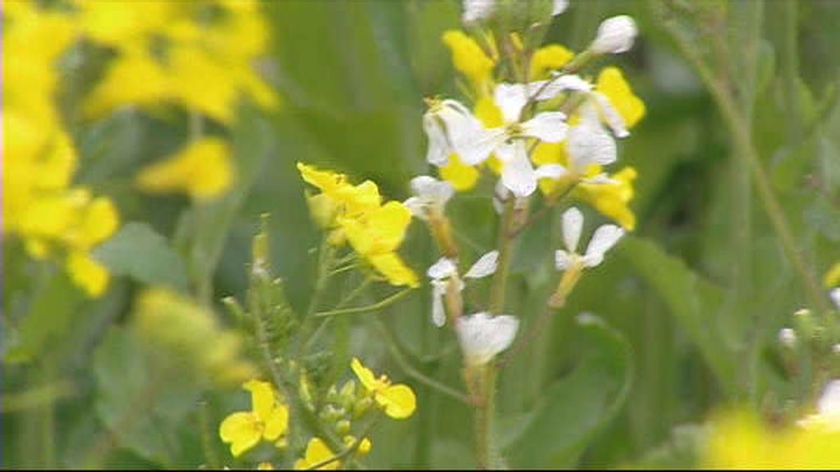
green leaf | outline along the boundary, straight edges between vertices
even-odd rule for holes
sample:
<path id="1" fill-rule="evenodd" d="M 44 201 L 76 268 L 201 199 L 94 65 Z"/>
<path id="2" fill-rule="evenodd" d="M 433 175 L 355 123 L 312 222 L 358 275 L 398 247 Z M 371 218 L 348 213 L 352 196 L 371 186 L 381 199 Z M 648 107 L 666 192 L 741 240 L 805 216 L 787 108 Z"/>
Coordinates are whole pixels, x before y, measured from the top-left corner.
<path id="1" fill-rule="evenodd" d="M 735 376 L 735 367 L 732 361 L 736 356 L 733 348 L 723 341 L 726 337 L 722 336 L 717 328 L 716 315 L 720 311 L 723 300 L 723 290 L 691 270 L 683 261 L 667 254 L 654 243 L 638 237 L 628 236 L 623 239 L 616 252 L 633 265 L 637 272 L 658 295 L 667 306 L 670 312 L 700 350 L 710 367 L 724 387 L 728 388 L 730 393 L 734 392 Z"/>
<path id="2" fill-rule="evenodd" d="M 119 444 L 144 458 L 163 465 L 171 465 L 178 455 L 180 446 L 174 434 L 179 424 L 194 406 L 200 392 L 197 383 L 193 381 L 189 372 L 178 371 L 167 364 L 166 360 L 159 357 L 147 343 L 142 343 L 131 331 L 115 328 L 110 331 L 94 354 L 94 373 L 99 393 L 95 407 L 99 417 L 114 435 Z"/>
<path id="3" fill-rule="evenodd" d="M 165 238 L 156 232 L 148 225 L 144 223 L 131 222 L 124 225 L 117 234 L 94 250 L 93 255 L 107 267 L 111 273 L 119 275 L 127 275 L 139 282 L 151 285 L 166 285 L 181 291 L 186 291 L 187 286 L 185 269 L 182 260 L 170 246 Z"/>
<path id="4" fill-rule="evenodd" d="M 595 438 L 599 431 L 615 417 L 624 404 L 632 382 L 633 362 L 632 348 L 622 334 L 609 326 L 601 319 L 590 314 L 581 314 L 571 336 L 582 343 L 585 354 L 571 373 L 548 387 L 534 409 L 530 422 L 524 429 L 523 434 L 506 448 L 511 463 L 517 467 L 528 468 L 535 467 L 566 468 L 574 466 L 589 443 Z M 521 421 L 529 418 L 520 414 L 513 419 Z"/>

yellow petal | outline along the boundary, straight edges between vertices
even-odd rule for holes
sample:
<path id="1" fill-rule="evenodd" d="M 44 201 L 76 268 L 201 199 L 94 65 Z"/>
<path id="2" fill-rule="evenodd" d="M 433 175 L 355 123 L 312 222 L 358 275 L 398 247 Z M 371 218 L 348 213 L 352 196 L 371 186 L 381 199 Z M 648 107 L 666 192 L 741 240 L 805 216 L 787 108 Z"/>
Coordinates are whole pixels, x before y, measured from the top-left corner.
<path id="1" fill-rule="evenodd" d="M 398 286 L 418 287 L 419 283 L 416 274 L 409 268 L 405 264 L 399 256 L 393 252 L 388 253 L 371 255 L 366 258 L 377 272 L 383 276 L 391 285 Z"/>
<path id="2" fill-rule="evenodd" d="M 478 99 L 474 107 L 473 111 L 476 116 L 486 128 L 498 127 L 504 125 L 504 118 L 501 111 L 494 101 L 492 97 L 488 96 L 483 96 Z"/>
<path id="3" fill-rule="evenodd" d="M 141 190 L 152 193 L 162 193 L 185 192 L 195 199 L 208 199 L 218 196 L 227 190 L 233 182 L 234 170 L 226 143 L 219 138 L 202 138 L 191 143 L 173 155 L 141 170 L 136 179 L 137 184 Z"/>
<path id="4" fill-rule="evenodd" d="M 493 60 L 488 57 L 477 43 L 463 32 L 456 30 L 449 30 L 444 33 L 442 37 L 443 42 L 451 51 L 453 67 L 465 76 L 474 88 L 479 89 L 484 83 L 490 79 L 494 65 Z"/>
<path id="5" fill-rule="evenodd" d="M 322 439 L 315 437 L 310 440 L 305 451 L 305 457 L 297 461 L 294 466 L 295 469 L 304 469 L 313 467 L 314 465 L 334 457 L 334 453 L 329 448 Z M 321 466 L 315 470 L 334 470 L 339 468 L 341 462 L 336 460 Z"/>
<path id="6" fill-rule="evenodd" d="M 308 183 L 316 187 L 323 192 L 330 192 L 336 190 L 345 183 L 346 177 L 342 174 L 338 174 L 331 171 L 321 171 L 312 166 L 297 162 L 297 168 L 300 173 L 303 180 Z"/>
<path id="7" fill-rule="evenodd" d="M 416 406 L 416 399 L 414 393 L 411 388 L 403 384 L 397 384 L 383 389 L 375 396 L 375 400 L 384 408 L 387 415 L 395 419 L 403 419 L 412 415 Z"/>
<path id="8" fill-rule="evenodd" d="M 364 366 L 359 359 L 354 357 L 351 362 L 351 368 L 359 379 L 362 384 L 368 391 L 372 391 L 378 386 L 373 372 Z"/>
<path id="9" fill-rule="evenodd" d="M 619 182 L 615 184 L 579 184 L 574 193 L 576 197 L 594 207 L 597 211 L 619 223 L 625 230 L 632 231 L 635 227 L 635 215 L 629 207 L 629 203 L 634 194 L 632 182 L 638 175 L 633 167 L 626 167 L 610 177 Z"/>
<path id="10" fill-rule="evenodd" d="M 262 432 L 259 421 L 253 413 L 249 412 L 236 412 L 226 417 L 220 425 L 219 432 L 220 438 L 225 442 L 231 443 L 231 452 L 234 457 L 237 457 L 257 444 L 261 438 Z"/>
<path id="11" fill-rule="evenodd" d="M 625 122 L 625 126 L 629 129 L 635 125 L 645 114 L 645 106 L 643 101 L 634 94 L 629 84 L 625 81 L 620 69 L 613 67 L 607 67 L 600 72 L 597 80 L 595 89 L 606 96 Z"/>
<path id="12" fill-rule="evenodd" d="M 448 163 L 439 169 L 440 177 L 448 182 L 458 191 L 466 191 L 472 189 L 475 185 L 478 179 L 479 174 L 478 170 L 471 166 L 466 165 L 461 162 L 457 155 L 453 153 L 448 156 Z"/>
<path id="13" fill-rule="evenodd" d="M 85 253 L 78 251 L 73 251 L 68 256 L 66 264 L 67 270 L 74 283 L 84 289 L 87 294 L 92 297 L 99 297 L 104 291 L 108 284 L 109 279 L 109 275 L 106 268 L 101 264 L 91 258 Z"/>
<path id="14" fill-rule="evenodd" d="M 285 433 L 287 429 L 289 416 L 288 410 L 286 406 L 281 404 L 278 404 L 264 421 L 265 425 L 263 435 L 264 438 L 269 441 L 273 441 L 277 439 Z"/>
<path id="15" fill-rule="evenodd" d="M 270 417 L 275 405 L 275 398 L 271 383 L 255 380 L 249 380 L 243 384 L 243 388 L 251 392 L 252 410 L 258 419 L 264 422 Z"/>
<path id="16" fill-rule="evenodd" d="M 86 247 L 90 247 L 110 237 L 116 229 L 118 225 L 118 216 L 115 208 L 111 200 L 105 197 L 97 197 L 88 206 L 85 211 L 82 224 L 82 239 Z"/>
<path id="17" fill-rule="evenodd" d="M 530 65 L 529 80 L 539 80 L 549 78 L 549 72 L 560 68 L 570 61 L 574 55 L 571 51 L 560 45 L 554 44 L 537 49 L 532 55 Z"/>

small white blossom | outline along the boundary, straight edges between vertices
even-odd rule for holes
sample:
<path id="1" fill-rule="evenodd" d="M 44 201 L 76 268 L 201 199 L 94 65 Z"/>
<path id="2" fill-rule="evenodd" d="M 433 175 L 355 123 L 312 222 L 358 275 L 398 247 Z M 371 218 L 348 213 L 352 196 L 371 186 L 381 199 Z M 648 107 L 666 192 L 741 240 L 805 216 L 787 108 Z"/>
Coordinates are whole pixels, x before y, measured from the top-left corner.
<path id="1" fill-rule="evenodd" d="M 413 178 L 410 184 L 414 195 L 406 200 L 404 204 L 411 212 L 413 216 L 417 217 L 424 220 L 428 219 L 429 215 L 436 214 L 442 215 L 447 201 L 454 195 L 454 189 L 451 184 L 445 181 L 441 181 L 432 177 L 423 175 Z"/>
<path id="2" fill-rule="evenodd" d="M 837 309 L 840 309 L 840 286 L 829 291 L 829 298 L 830 298 Z"/>
<path id="3" fill-rule="evenodd" d="M 794 330 L 790 328 L 784 328 L 779 331 L 778 335 L 779 341 L 784 347 L 791 348 L 796 345 L 797 338 L 796 334 Z"/>
<path id="4" fill-rule="evenodd" d="M 624 230 L 617 226 L 609 224 L 600 226 L 594 233 L 587 247 L 585 254 L 581 255 L 576 252 L 580 237 L 583 224 L 583 215 L 577 208 L 571 207 L 562 215 L 562 227 L 564 243 L 567 250 L 557 250 L 555 254 L 555 265 L 557 270 L 565 270 L 577 264 L 585 268 L 595 267 L 602 262 L 606 251 L 613 247 L 624 234 Z"/>
<path id="5" fill-rule="evenodd" d="M 824 390 L 817 403 L 817 413 L 808 416 L 798 421 L 798 425 L 807 429 L 816 429 L 833 432 L 840 432 L 840 379 L 834 379 L 829 381 Z"/>
<path id="6" fill-rule="evenodd" d="M 446 320 L 444 308 L 443 299 L 450 283 L 454 283 L 459 291 L 463 290 L 464 283 L 458 273 L 456 263 L 448 258 L 442 257 L 426 271 L 431 280 L 432 290 L 432 319 L 434 324 L 439 327 L 443 326 Z M 463 277 L 474 279 L 486 277 L 492 274 L 497 270 L 499 251 L 493 250 L 481 256 L 468 270 Z"/>
<path id="7" fill-rule="evenodd" d="M 458 317 L 455 328 L 464 356 L 467 366 L 478 366 L 486 364 L 495 356 L 509 347 L 515 338 L 519 323 L 516 317 L 508 315 L 491 316 L 487 313 L 481 312 L 470 315 Z"/>
<path id="8" fill-rule="evenodd" d="M 552 11 L 552 17 L 563 13 L 568 7 L 568 0 L 553 0 Z"/>
<path id="9" fill-rule="evenodd" d="M 621 15 L 606 19 L 600 25 L 595 39 L 590 46 L 590 50 L 599 54 L 615 54 L 622 53 L 630 49 L 633 44 L 638 32 L 636 24 L 632 17 L 625 15 Z"/>
<path id="10" fill-rule="evenodd" d="M 429 139 L 427 154 L 427 162 L 439 167 L 445 166 L 448 162 L 448 156 L 456 147 L 463 146 L 462 142 L 481 132 L 483 128 L 481 124 L 464 105 L 455 100 L 448 99 L 432 105 L 423 117 L 423 128 Z"/>
<path id="11" fill-rule="evenodd" d="M 495 6 L 495 0 L 463 0 L 462 4 L 463 8 L 463 12 L 461 18 L 463 23 L 467 24 L 488 19 L 493 13 Z"/>
<path id="12" fill-rule="evenodd" d="M 613 163 L 617 158 L 617 149 L 615 141 L 611 135 L 601 126 L 597 112 L 592 105 L 587 103 L 580 108 L 580 119 L 578 124 L 570 128 L 566 143 L 568 158 L 567 166 L 552 164 L 550 168 L 542 169 L 537 177 L 557 179 L 570 174 L 585 183 L 618 183 L 614 180 L 609 179 L 604 172 L 591 177 L 584 177 L 592 164 L 603 166 Z"/>

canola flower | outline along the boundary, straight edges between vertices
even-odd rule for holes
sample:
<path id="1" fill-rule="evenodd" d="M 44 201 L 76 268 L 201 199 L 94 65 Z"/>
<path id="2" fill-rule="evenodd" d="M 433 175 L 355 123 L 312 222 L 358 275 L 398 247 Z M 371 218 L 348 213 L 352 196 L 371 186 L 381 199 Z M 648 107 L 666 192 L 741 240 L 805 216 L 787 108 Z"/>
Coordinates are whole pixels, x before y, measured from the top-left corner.
<path id="1" fill-rule="evenodd" d="M 223 420 L 219 428 L 219 436 L 225 442 L 230 444 L 231 455 L 237 457 L 255 446 L 262 440 L 273 442 L 280 440 L 287 430 L 289 417 L 288 407 L 278 401 L 275 393 L 270 383 L 257 380 L 249 380 L 243 384 L 243 388 L 251 392 L 251 398 L 252 410 L 232 413 Z"/>
<path id="2" fill-rule="evenodd" d="M 294 465 L 294 470 L 310 469 L 319 464 L 336 456 L 322 439 L 315 437 L 308 442 L 303 458 L 297 460 Z M 337 470 L 341 465 L 341 461 L 335 460 L 321 465 L 314 470 Z"/>
<path id="3" fill-rule="evenodd" d="M 90 251 L 113 234 L 120 223 L 117 210 L 110 198 L 94 195 L 90 189 L 71 184 L 78 165 L 78 157 L 72 140 L 65 129 L 55 103 L 61 73 L 56 63 L 61 55 L 74 41 L 74 26 L 71 18 L 57 11 L 41 9 L 33 2 L 4 2 L 3 108 L 3 233 L 19 235 L 29 256 L 39 260 L 50 259 L 62 264 L 72 281 L 89 296 L 98 297 L 106 290 L 110 276 L 105 266 L 91 256 Z"/>
<path id="4" fill-rule="evenodd" d="M 394 419 L 403 419 L 412 415 L 416 407 L 416 399 L 414 393 L 411 388 L 403 384 L 399 384 L 393 385 L 386 375 L 382 375 L 377 378 L 372 371 L 363 365 L 359 359 L 354 357 L 351 363 L 351 367 L 368 394 L 372 396 L 373 400 L 384 410 L 385 414 Z"/>
<path id="5" fill-rule="evenodd" d="M 327 171 L 323 171 L 299 162 L 297 166 L 304 181 L 317 188 L 321 193 L 307 196 L 307 202 L 314 221 L 322 228 L 330 231 L 329 240 L 334 246 L 341 246 L 346 242 L 376 273 L 392 285 L 416 287 L 419 283 L 413 271 L 407 267 L 397 252 L 411 218 L 411 210 L 401 202 L 391 201 L 383 203 L 376 184 L 369 180 L 355 186 L 349 183 L 345 175 Z"/>

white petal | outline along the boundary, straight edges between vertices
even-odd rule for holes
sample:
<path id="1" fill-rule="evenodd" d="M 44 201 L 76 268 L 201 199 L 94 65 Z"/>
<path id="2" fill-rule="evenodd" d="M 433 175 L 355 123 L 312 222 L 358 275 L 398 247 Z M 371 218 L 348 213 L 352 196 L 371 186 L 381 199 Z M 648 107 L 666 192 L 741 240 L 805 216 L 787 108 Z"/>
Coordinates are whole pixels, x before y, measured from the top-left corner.
<path id="1" fill-rule="evenodd" d="M 533 193 L 537 187 L 537 176 L 528 158 L 524 142 L 520 140 L 516 140 L 513 144 L 505 144 L 497 149 L 497 156 L 502 162 L 502 183 L 517 197 L 525 197 Z"/>
<path id="2" fill-rule="evenodd" d="M 592 84 L 576 75 L 563 75 L 558 77 L 555 77 L 550 80 L 536 81 L 528 84 L 528 90 L 529 96 L 537 95 L 534 98 L 541 101 L 550 99 L 565 91 L 588 92 L 592 90 L 593 86 Z"/>
<path id="3" fill-rule="evenodd" d="M 587 247 L 584 259 L 584 265 L 587 267 L 594 267 L 601 263 L 603 259 L 604 253 L 614 246 L 617 242 L 624 234 L 624 230 L 618 226 L 612 225 L 601 225 L 594 233 Z"/>
<path id="4" fill-rule="evenodd" d="M 504 209 L 504 204 L 508 198 L 511 198 L 511 193 L 509 189 L 505 186 L 501 179 L 496 183 L 494 190 L 493 203 L 494 210 L 498 214 L 502 214 Z"/>
<path id="5" fill-rule="evenodd" d="M 614 139 L 605 131 L 596 118 L 583 116 L 580 123 L 568 130 L 567 151 L 572 161 L 572 169 L 578 173 L 583 173 L 590 164 L 608 165 L 617 159 L 617 151 Z"/>
<path id="6" fill-rule="evenodd" d="M 422 200 L 417 197 L 410 197 L 404 201 L 403 205 L 408 208 L 412 215 L 413 216 L 421 219 L 426 221 L 426 206 Z"/>
<path id="7" fill-rule="evenodd" d="M 501 83 L 494 89 L 494 101 L 498 108 L 501 110 L 505 123 L 514 123 L 519 121 L 520 112 L 527 102 L 528 96 L 526 86 L 522 84 L 513 84 Z"/>
<path id="8" fill-rule="evenodd" d="M 429 267 L 427 271 L 427 276 L 433 279 L 438 280 L 444 279 L 450 277 L 457 272 L 457 268 L 455 264 L 452 260 L 442 256 L 436 263 Z"/>
<path id="9" fill-rule="evenodd" d="M 547 178 L 556 180 L 567 174 L 568 170 L 563 166 L 559 164 L 546 164 L 538 167 L 535 171 L 537 178 Z"/>
<path id="10" fill-rule="evenodd" d="M 445 294 L 446 286 L 446 282 L 432 281 L 432 319 L 435 326 L 442 327 L 445 323 L 446 319 L 443 301 L 443 297 Z"/>
<path id="11" fill-rule="evenodd" d="M 499 252 L 497 250 L 493 250 L 480 257 L 470 268 L 464 276 L 466 278 L 480 278 L 488 276 L 494 273 L 497 269 Z"/>
<path id="12" fill-rule="evenodd" d="M 597 36 L 590 46 L 591 50 L 596 53 L 603 54 L 609 53 L 614 54 L 625 52 L 631 48 L 638 32 L 635 22 L 630 16 L 624 15 L 620 15 L 604 20 L 600 25 L 598 29 Z"/>
<path id="13" fill-rule="evenodd" d="M 462 22 L 469 23 L 489 18 L 492 14 L 495 6 L 495 0 L 463 0 L 463 5 Z"/>
<path id="14" fill-rule="evenodd" d="M 474 366 L 486 364 L 496 355 L 509 347 L 515 338 L 519 323 L 518 319 L 510 315 L 491 316 L 486 313 L 477 313 L 458 318 L 455 326 L 466 364 Z"/>
<path id="15" fill-rule="evenodd" d="M 449 145 L 446 138 L 444 130 L 433 115 L 426 113 L 423 118 L 423 128 L 429 139 L 426 159 L 429 163 L 440 167 L 446 165 L 447 161 L 447 156 L 449 152 Z"/>
<path id="16" fill-rule="evenodd" d="M 581 179 L 581 183 L 594 184 L 606 184 L 617 185 L 622 183 L 617 180 L 611 178 L 605 173 L 600 173 L 592 177 Z"/>
<path id="17" fill-rule="evenodd" d="M 840 309 L 840 286 L 829 291 L 829 296 L 833 303 L 837 309 Z"/>
<path id="18" fill-rule="evenodd" d="M 575 207 L 571 207 L 562 214 L 562 229 L 565 247 L 572 253 L 576 253 L 582 229 L 583 221 L 583 214 Z"/>
<path id="19" fill-rule="evenodd" d="M 460 159 L 464 164 L 472 166 L 476 165 L 486 160 L 492 152 L 505 143 L 507 138 L 506 133 L 503 127 L 487 129 L 482 128 L 471 133 L 462 133 L 458 135 L 458 141 L 453 141 L 453 145 Z"/>
<path id="20" fill-rule="evenodd" d="M 572 260 L 575 255 L 571 253 L 564 250 L 557 250 L 555 253 L 555 267 L 558 271 L 562 271 L 566 269 L 572 265 Z"/>
<path id="21" fill-rule="evenodd" d="M 624 120 L 606 96 L 598 92 L 593 92 L 592 96 L 598 104 L 600 108 L 601 114 L 613 133 L 618 138 L 625 138 L 630 134 L 626 127 Z"/>
<path id="22" fill-rule="evenodd" d="M 552 11 L 552 16 L 558 15 L 562 13 L 567 9 L 568 5 L 568 0 L 553 0 Z"/>
<path id="23" fill-rule="evenodd" d="M 817 408 L 819 414 L 834 417 L 838 417 L 840 414 L 840 380 L 834 379 L 829 382 L 824 389 L 818 401 Z"/>
<path id="24" fill-rule="evenodd" d="M 566 123 L 566 115 L 561 112 L 544 112 L 538 114 L 533 118 L 522 124 L 523 131 L 526 136 L 535 137 L 545 142 L 554 143 L 559 142 L 565 139 L 568 126 Z"/>
<path id="25" fill-rule="evenodd" d="M 411 180 L 411 187 L 414 194 L 428 204 L 443 206 L 454 194 L 454 189 L 449 182 L 439 180 L 429 176 L 417 176 Z"/>

